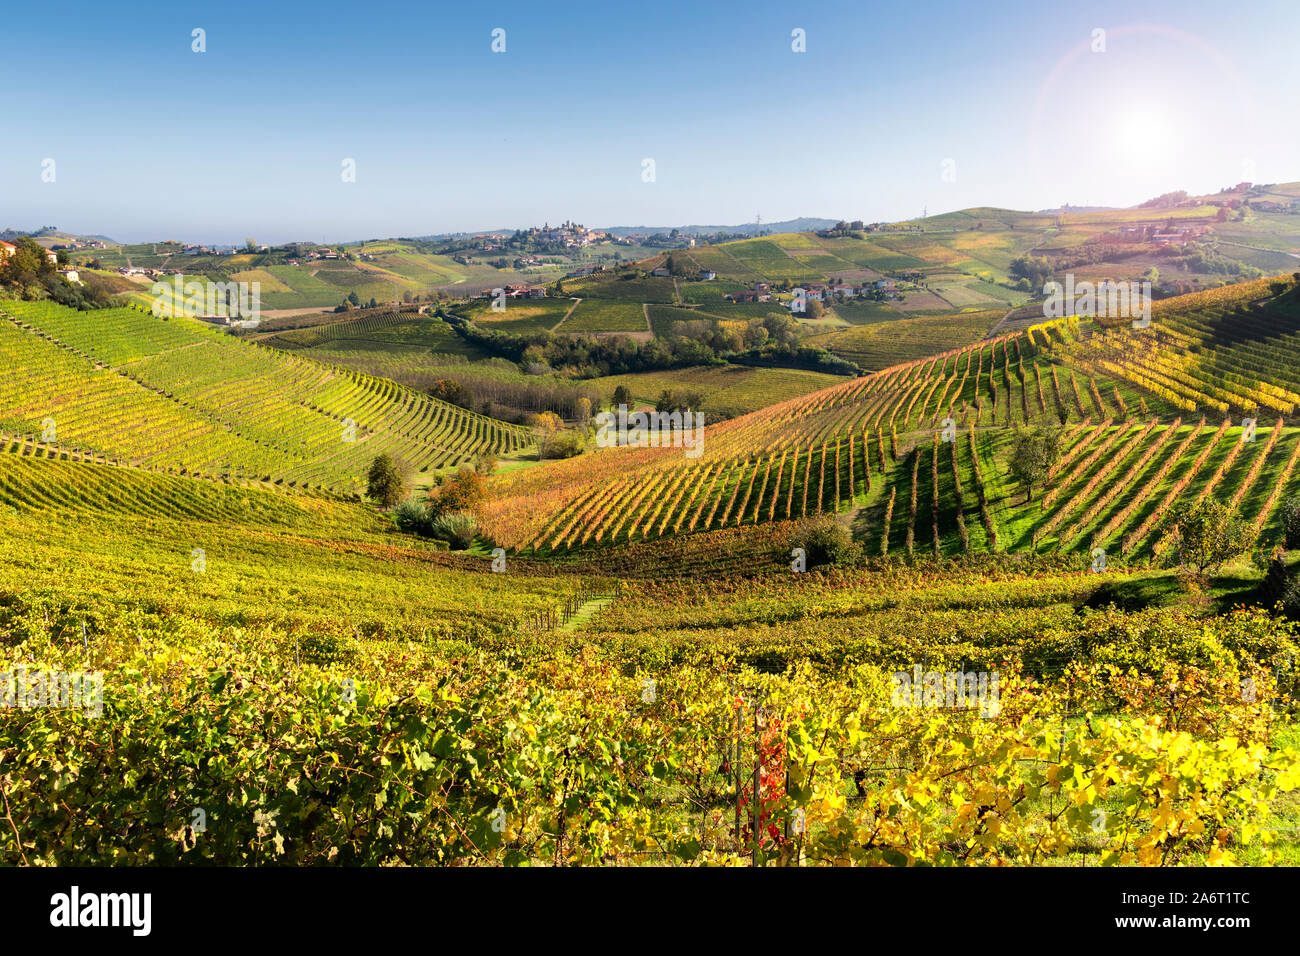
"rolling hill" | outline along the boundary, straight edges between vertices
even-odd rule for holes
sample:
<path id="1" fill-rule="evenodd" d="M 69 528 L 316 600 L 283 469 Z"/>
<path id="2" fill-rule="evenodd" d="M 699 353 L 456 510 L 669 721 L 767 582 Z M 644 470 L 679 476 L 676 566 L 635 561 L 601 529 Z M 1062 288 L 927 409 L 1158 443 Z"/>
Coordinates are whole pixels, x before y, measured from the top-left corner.
<path id="1" fill-rule="evenodd" d="M 511 453 L 532 440 L 525 430 L 450 405 L 389 381 L 311 361 L 243 341 L 196 320 L 180 317 L 164 320 L 130 307 L 81 313 L 51 303 L 0 302 L 0 352 L 11 372 L 0 385 L 0 432 L 51 453 L 96 459 L 110 458 L 142 467 L 316 488 L 351 494 L 364 490 L 363 475 L 373 456 L 386 452 L 418 474 L 452 466 L 485 452 Z"/>
<path id="2" fill-rule="evenodd" d="M 692 461 L 680 447 L 615 448 L 503 480 L 486 526 L 498 543 L 539 553 L 626 543 L 828 513 L 848 513 L 874 553 L 1083 550 L 1101 546 L 1149 556 L 1163 547 L 1152 535 L 1158 519 L 1174 501 L 1213 495 L 1230 500 L 1257 531 L 1267 527 L 1283 491 L 1299 482 L 1300 430 L 1284 421 L 1300 400 L 1300 293 L 1290 281 L 1279 278 L 1158 302 L 1151 333 L 1058 320 L 953 349 L 792 399 L 706 429 L 703 453 Z M 1004 462 L 1012 425 L 1065 425 L 1067 449 L 1046 496 L 1028 502 L 1013 490 Z M 1245 435 L 1245 417 L 1258 419 L 1257 429 Z"/>

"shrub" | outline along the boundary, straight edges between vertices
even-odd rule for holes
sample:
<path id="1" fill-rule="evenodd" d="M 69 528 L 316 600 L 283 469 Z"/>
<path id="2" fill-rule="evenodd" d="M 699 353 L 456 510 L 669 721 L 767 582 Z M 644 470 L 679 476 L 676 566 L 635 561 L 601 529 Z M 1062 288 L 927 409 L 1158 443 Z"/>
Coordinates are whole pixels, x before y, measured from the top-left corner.
<path id="1" fill-rule="evenodd" d="M 394 512 L 394 516 L 398 529 L 404 533 L 415 534 L 425 537 L 431 537 L 431 518 L 428 507 L 416 498 L 410 498 L 398 505 Z"/>
<path id="2" fill-rule="evenodd" d="M 854 542 L 848 529 L 832 519 L 824 519 L 813 524 L 803 537 L 803 546 L 805 550 L 809 567 L 842 565 L 851 565 L 859 562 L 862 556 L 861 546 Z"/>
<path id="3" fill-rule="evenodd" d="M 585 443 L 583 437 L 578 431 L 569 431 L 553 432 L 544 436 L 539 443 L 539 460 L 569 458 L 581 454 L 585 449 Z"/>
<path id="4" fill-rule="evenodd" d="M 1280 602 L 1282 611 L 1289 620 L 1300 621 L 1300 577 L 1291 580 L 1284 593 Z"/>
<path id="5" fill-rule="evenodd" d="M 477 534 L 478 525 L 473 515 L 462 512 L 440 514 L 430 521 L 430 535 L 435 538 L 447 541 L 454 550 L 465 550 L 471 546 Z"/>
<path id="6" fill-rule="evenodd" d="M 1284 538 L 1284 546 L 1289 549 L 1300 548 L 1300 494 L 1287 499 L 1282 503 L 1280 511 Z"/>

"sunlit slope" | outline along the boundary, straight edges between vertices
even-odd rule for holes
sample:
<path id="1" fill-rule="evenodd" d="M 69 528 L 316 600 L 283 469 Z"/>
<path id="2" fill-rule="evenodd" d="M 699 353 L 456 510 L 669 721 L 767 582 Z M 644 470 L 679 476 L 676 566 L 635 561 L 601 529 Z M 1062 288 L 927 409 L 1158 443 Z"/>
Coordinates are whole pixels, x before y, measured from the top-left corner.
<path id="1" fill-rule="evenodd" d="M 1108 549 L 1147 554 L 1162 549 L 1157 519 L 1176 501 L 1211 495 L 1231 501 L 1259 530 L 1268 530 L 1282 493 L 1296 484 L 1300 433 L 1282 418 L 1291 411 L 1283 373 L 1259 359 L 1260 322 L 1286 323 L 1296 295 L 1264 286 L 1237 293 L 1270 297 L 1244 314 L 1254 324 L 1221 328 L 1211 355 L 1222 369 L 1236 369 L 1238 402 L 1223 402 L 1200 390 L 1151 387 L 1151 361 L 1143 374 L 1118 362 L 1102 363 L 1094 354 L 1108 339 L 1153 332 L 1107 332 L 1070 320 L 1048 323 L 824 389 L 706 429 L 703 453 L 692 460 L 681 447 L 611 449 L 501 481 L 487 527 L 506 546 L 551 551 L 630 542 L 829 512 L 854 512 L 855 527 L 876 553 Z M 1055 471 L 1050 494 L 1028 502 L 1007 473 L 1011 427 L 1026 424 L 1066 424 L 1068 452 Z M 1220 304 L 1213 294 L 1166 302 L 1157 312 L 1155 326 L 1169 322 L 1169 360 L 1192 364 L 1211 359 L 1172 340 Z M 1277 404 L 1244 405 L 1245 395 L 1268 397 Z M 1240 419 L 1248 410 L 1259 420 L 1252 432 Z"/>
<path id="2" fill-rule="evenodd" d="M 487 561 L 447 553 L 431 543 L 394 532 L 386 518 L 367 505 L 294 491 L 234 486 L 202 479 L 97 463 L 23 455 L 0 446 L 0 608 L 10 628 L 21 634 L 26 624 L 12 616 L 14 607 L 42 608 L 32 616 L 59 640 L 79 640 L 83 621 L 93 637 L 119 615 L 129 621 L 133 633 L 182 647 L 191 634 L 153 629 L 158 619 L 180 613 L 225 633 L 227 640 L 257 642 L 261 652 L 265 633 L 273 629 L 282 638 L 300 637 L 304 651 L 345 652 L 364 638 L 465 640 L 518 631 L 542 611 L 552 613 L 581 588 L 583 579 L 530 574 L 516 564 L 511 575 L 493 574 Z"/>
<path id="3" fill-rule="evenodd" d="M 346 492 L 359 490 L 366 466 L 376 454 L 389 453 L 417 472 L 454 465 L 483 452 L 513 452 L 529 440 L 524 430 L 433 399 L 388 381 L 336 368 L 244 342 L 187 318 L 164 320 L 131 308 L 79 313 L 50 303 L 0 302 L 0 359 L 8 373 L 0 383 L 0 430 L 98 456 L 108 456 L 146 467 L 310 485 Z"/>

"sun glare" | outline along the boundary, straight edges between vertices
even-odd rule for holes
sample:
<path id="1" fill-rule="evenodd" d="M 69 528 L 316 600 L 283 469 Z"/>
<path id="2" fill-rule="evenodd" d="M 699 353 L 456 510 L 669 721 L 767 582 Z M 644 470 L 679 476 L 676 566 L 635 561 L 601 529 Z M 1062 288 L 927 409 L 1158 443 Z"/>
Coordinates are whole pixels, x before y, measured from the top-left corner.
<path id="1" fill-rule="evenodd" d="M 1167 164 L 1175 158 L 1176 146 L 1172 123 L 1159 107 L 1130 108 L 1116 117 L 1113 130 L 1113 146 L 1116 156 L 1129 166 L 1146 167 Z"/>

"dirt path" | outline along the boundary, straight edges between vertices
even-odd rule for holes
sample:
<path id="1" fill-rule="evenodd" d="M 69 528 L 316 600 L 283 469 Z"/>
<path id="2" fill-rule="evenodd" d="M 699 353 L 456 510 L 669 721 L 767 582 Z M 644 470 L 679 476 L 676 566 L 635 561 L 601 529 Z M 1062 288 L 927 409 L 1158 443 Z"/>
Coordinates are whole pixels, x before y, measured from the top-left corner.
<path id="1" fill-rule="evenodd" d="M 1018 307 L 1013 307 L 1008 310 L 998 322 L 985 334 L 984 339 L 988 339 L 996 337 L 998 331 L 1008 320 Z"/>
<path id="2" fill-rule="evenodd" d="M 652 338 L 654 337 L 653 327 L 650 318 L 648 311 L 648 303 L 643 303 L 643 312 L 648 330 Z"/>
<path id="3" fill-rule="evenodd" d="M 573 304 L 561 319 L 551 329 L 552 333 L 558 331 L 565 321 L 569 319 L 575 309 L 581 302 L 583 298 L 575 298 Z"/>

